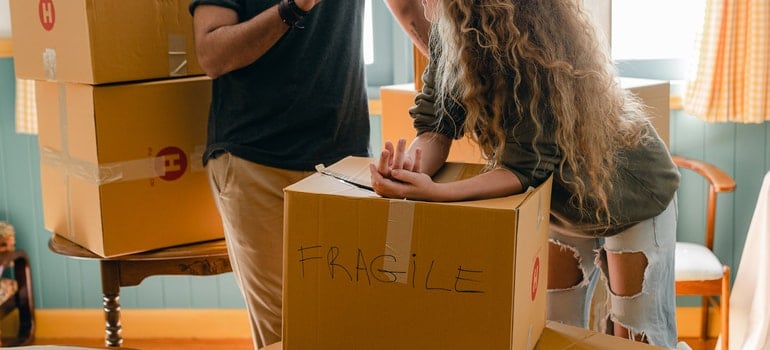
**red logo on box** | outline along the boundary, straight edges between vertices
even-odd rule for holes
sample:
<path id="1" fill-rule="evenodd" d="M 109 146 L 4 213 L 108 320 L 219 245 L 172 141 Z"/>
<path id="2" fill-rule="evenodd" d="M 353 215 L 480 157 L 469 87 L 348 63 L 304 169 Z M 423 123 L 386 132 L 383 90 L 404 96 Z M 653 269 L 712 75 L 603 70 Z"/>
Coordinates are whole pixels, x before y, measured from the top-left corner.
<path id="1" fill-rule="evenodd" d="M 178 179 L 184 175 L 188 165 L 187 157 L 184 151 L 176 147 L 166 147 L 158 152 L 157 157 L 164 157 L 164 167 L 165 171 L 163 176 L 159 176 L 162 180 L 172 181 Z"/>
<path id="2" fill-rule="evenodd" d="M 532 301 L 534 301 L 537 295 L 539 281 L 540 265 L 540 261 L 539 256 L 535 258 L 532 275 L 531 288 L 531 297 Z"/>
<path id="3" fill-rule="evenodd" d="M 47 31 L 51 31 L 53 29 L 55 22 L 55 8 L 52 0 L 40 0 L 39 5 L 39 18 L 43 28 Z"/>

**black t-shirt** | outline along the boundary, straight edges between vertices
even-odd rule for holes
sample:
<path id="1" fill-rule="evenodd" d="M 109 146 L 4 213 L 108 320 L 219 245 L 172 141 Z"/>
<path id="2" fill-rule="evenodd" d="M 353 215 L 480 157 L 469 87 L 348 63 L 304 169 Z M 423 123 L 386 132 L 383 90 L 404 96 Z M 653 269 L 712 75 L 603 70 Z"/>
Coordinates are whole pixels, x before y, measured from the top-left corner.
<path id="1" fill-rule="evenodd" d="M 338 0 L 324 0 L 317 4 L 301 23 L 305 29 L 291 29 L 263 56 L 248 66 L 221 76 L 213 81 L 212 100 L 209 117 L 207 146 L 203 158 L 204 163 L 218 152 L 225 151 L 250 161 L 274 167 L 296 170 L 312 170 L 319 162 L 328 165 L 348 155 L 368 156 L 369 142 L 369 121 L 362 47 L 362 36 L 364 1 Z M 191 14 L 197 5 L 210 4 L 231 8 L 238 13 L 240 21 L 245 21 L 277 4 L 277 0 L 192 0 L 190 7 Z"/>

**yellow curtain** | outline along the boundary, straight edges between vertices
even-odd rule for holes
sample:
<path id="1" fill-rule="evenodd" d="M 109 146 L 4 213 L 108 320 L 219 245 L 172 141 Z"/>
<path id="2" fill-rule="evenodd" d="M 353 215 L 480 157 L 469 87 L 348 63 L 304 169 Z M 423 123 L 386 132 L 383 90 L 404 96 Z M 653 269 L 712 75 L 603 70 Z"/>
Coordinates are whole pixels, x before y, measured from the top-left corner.
<path id="1" fill-rule="evenodd" d="M 688 80 L 684 101 L 684 108 L 687 113 L 697 116 L 709 122 L 761 123 L 770 119 L 770 0 L 708 0 L 706 8 L 702 37 L 700 43 L 696 74 Z"/>
<path id="2" fill-rule="evenodd" d="M 16 79 L 16 107 L 15 124 L 17 133 L 28 134 L 37 134 L 38 130 L 37 115 L 35 95 L 35 85 L 33 80 L 20 79 Z"/>

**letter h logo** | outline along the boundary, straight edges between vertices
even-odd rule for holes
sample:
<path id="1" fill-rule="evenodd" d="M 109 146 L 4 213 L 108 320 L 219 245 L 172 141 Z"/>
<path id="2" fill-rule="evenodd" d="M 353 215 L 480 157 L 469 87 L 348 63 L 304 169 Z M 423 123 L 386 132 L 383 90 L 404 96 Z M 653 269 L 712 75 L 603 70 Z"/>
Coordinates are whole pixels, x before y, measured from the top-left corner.
<path id="1" fill-rule="evenodd" d="M 40 22 L 42 26 L 46 31 L 50 31 L 53 29 L 55 22 L 55 8 L 52 0 L 40 0 L 38 8 Z"/>

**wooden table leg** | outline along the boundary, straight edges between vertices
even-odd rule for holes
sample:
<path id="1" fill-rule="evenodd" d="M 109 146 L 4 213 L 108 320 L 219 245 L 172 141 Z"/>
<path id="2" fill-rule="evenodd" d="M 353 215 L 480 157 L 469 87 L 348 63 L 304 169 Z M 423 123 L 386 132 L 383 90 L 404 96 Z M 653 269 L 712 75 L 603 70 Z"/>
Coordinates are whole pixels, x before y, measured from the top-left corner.
<path id="1" fill-rule="evenodd" d="M 122 325 L 120 321 L 120 312 L 121 310 L 119 301 L 120 285 L 120 262 L 115 261 L 101 260 L 101 274 L 103 297 L 103 305 L 105 316 L 105 325 L 106 329 L 105 342 L 106 346 L 111 347 L 121 347 L 123 340 L 121 333 L 122 331 Z"/>

